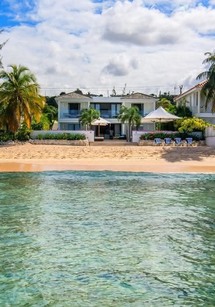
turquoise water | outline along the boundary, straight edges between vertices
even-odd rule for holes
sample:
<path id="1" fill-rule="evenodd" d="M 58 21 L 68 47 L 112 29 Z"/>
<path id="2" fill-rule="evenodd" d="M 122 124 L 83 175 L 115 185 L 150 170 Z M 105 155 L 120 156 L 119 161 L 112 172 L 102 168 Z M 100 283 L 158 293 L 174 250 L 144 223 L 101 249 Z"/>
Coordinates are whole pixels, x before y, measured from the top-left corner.
<path id="1" fill-rule="evenodd" d="M 0 306 L 123 306 L 215 306 L 215 175 L 171 175 L 132 173 L 94 172 L 48 172 L 46 173 L 0 173 Z"/>

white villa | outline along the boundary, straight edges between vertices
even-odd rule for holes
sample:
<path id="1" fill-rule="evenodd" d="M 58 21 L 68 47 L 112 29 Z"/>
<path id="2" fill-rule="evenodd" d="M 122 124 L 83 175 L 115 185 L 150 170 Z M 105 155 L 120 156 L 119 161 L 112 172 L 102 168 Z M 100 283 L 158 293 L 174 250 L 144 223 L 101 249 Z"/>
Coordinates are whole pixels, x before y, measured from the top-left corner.
<path id="1" fill-rule="evenodd" d="M 191 111 L 193 116 L 200 118 L 212 124 L 215 124 L 215 113 L 211 113 L 211 103 L 208 104 L 207 108 L 205 108 L 205 97 L 202 96 L 201 93 L 202 86 L 204 85 L 206 81 L 205 81 L 196 85 L 190 89 L 176 97 L 174 100 L 175 100 L 177 106 L 181 104 L 187 106 Z"/>
<path id="2" fill-rule="evenodd" d="M 134 93 L 122 96 L 112 96 L 108 97 L 98 96 L 89 96 L 77 93 L 78 92 L 73 92 L 61 95 L 56 97 L 55 99 L 58 105 L 58 130 L 82 130 L 86 128 L 80 126 L 79 119 L 81 110 L 89 108 L 94 108 L 100 112 L 100 116 L 110 122 L 110 125 L 100 127 L 100 135 L 104 136 L 104 138 L 109 138 L 111 134 L 114 137 L 119 137 L 126 134 L 126 125 L 120 122 L 117 117 L 119 113 L 121 105 L 128 107 L 134 106 L 138 107 L 140 113 L 143 117 L 152 111 L 156 109 L 156 102 L 157 98 L 145 94 L 139 93 Z M 154 124 L 148 123 L 142 125 L 141 129 L 147 131 L 154 130 Z M 98 127 L 94 127 L 96 137 L 98 134 Z"/>

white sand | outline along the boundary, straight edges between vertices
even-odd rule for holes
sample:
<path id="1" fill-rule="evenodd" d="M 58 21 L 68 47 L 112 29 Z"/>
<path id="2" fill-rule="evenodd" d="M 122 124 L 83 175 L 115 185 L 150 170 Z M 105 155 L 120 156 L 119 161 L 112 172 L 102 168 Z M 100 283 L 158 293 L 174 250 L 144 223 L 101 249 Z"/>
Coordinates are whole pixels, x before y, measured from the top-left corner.
<path id="1" fill-rule="evenodd" d="M 22 171 L 27 172 L 31 171 L 62 170 L 100 170 L 123 171 L 148 172 L 186 173 L 188 172 L 211 173 L 215 173 L 215 148 L 211 148 L 206 146 L 190 147 L 165 147 L 143 146 L 86 146 L 46 145 L 34 145 L 28 143 L 21 145 L 0 145 L 0 172 L 7 172 Z"/>

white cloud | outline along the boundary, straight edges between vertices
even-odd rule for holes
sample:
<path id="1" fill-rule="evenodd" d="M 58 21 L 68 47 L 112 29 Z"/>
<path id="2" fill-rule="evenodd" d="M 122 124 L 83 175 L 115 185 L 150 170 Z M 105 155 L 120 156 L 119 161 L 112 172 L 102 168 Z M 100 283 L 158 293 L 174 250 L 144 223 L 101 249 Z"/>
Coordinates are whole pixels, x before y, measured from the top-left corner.
<path id="1" fill-rule="evenodd" d="M 115 76 L 125 76 L 129 74 L 131 70 L 136 69 L 137 69 L 138 65 L 137 60 L 133 59 L 130 59 L 124 54 L 120 55 L 118 55 L 112 58 L 107 65 L 103 68 L 102 72 L 105 74 L 107 74 Z"/>
<path id="2" fill-rule="evenodd" d="M 11 64 L 20 64 L 28 66 L 36 75 L 42 88 L 50 88 L 54 90 L 46 90 L 46 94 L 57 94 L 62 91 L 83 88 L 87 91 L 95 92 L 111 90 L 114 85 L 119 88 L 127 84 L 127 89 L 149 92 L 168 91 L 174 89 L 174 85 L 179 85 L 184 83 L 184 87 L 189 86 L 199 72 L 204 69 L 202 65 L 205 51 L 214 51 L 215 11 L 213 7 L 205 8 L 196 1 L 177 0 L 173 1 L 146 1 L 137 0 L 132 2 L 126 1 L 106 1 L 102 3 L 94 3 L 89 0 L 74 1 L 68 0 L 40 0 L 35 2 L 33 11 L 27 11 L 33 21 L 37 22 L 35 26 L 25 23 L 26 16 L 23 20 L 23 24 L 7 29 L 0 37 L 0 41 L 9 40 L 1 52 L 4 66 Z M 170 6 L 172 11 L 166 15 L 165 8 L 161 9 L 161 4 Z M 21 11 L 18 16 L 22 16 Z"/>

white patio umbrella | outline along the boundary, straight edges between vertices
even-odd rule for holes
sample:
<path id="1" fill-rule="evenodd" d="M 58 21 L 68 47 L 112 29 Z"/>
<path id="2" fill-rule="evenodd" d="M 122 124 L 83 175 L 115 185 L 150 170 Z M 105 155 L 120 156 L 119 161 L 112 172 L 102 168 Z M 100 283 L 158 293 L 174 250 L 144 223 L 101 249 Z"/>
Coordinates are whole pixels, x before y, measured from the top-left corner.
<path id="1" fill-rule="evenodd" d="M 110 122 L 103 118 L 99 117 L 99 118 L 94 120 L 91 125 L 98 126 L 98 136 L 100 136 L 100 126 L 108 126 L 106 125 L 110 124 Z"/>
<path id="2" fill-rule="evenodd" d="M 181 118 L 179 117 L 174 115 L 166 111 L 164 108 L 160 107 L 159 108 L 151 112 L 147 115 L 141 119 L 141 123 L 148 123 L 152 122 L 156 123 L 168 122 L 173 121 Z"/>

